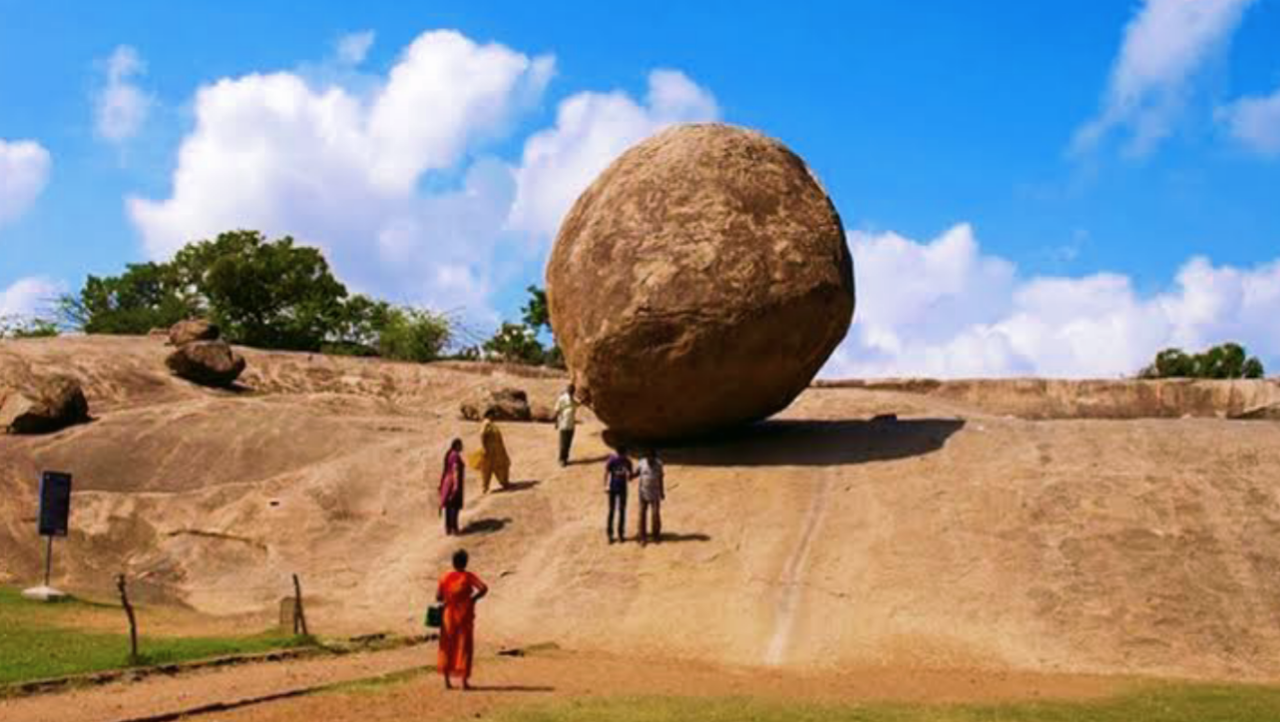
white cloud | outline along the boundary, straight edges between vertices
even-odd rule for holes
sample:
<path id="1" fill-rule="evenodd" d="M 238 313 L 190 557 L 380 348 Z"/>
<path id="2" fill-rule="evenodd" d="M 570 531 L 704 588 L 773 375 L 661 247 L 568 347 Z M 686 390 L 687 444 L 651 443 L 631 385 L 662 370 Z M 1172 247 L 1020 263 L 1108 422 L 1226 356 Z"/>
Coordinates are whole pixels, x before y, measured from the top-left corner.
<path id="1" fill-rule="evenodd" d="M 541 240 L 553 238 L 562 218 L 579 195 L 606 166 L 632 144 L 674 123 L 716 119 L 720 113 L 712 95 L 678 71 L 658 70 L 650 74 L 647 101 L 643 106 L 621 91 L 608 93 L 582 92 L 562 101 L 558 108 L 555 126 L 532 135 L 525 144 L 521 166 L 517 174 L 517 195 L 509 220 L 509 228 Z"/>
<path id="2" fill-rule="evenodd" d="M 288 234 L 325 249 L 341 276 L 357 288 L 374 289 L 381 295 L 447 306 L 477 304 L 484 297 L 494 249 L 513 194 L 511 168 L 490 158 L 467 163 L 488 141 L 505 133 L 518 115 L 539 100 L 555 66 L 551 56 L 531 58 L 497 44 L 480 45 L 453 31 L 438 31 L 420 35 L 370 93 L 360 95 L 336 83 L 317 88 L 295 73 L 281 72 L 221 79 L 197 91 L 194 129 L 181 143 L 171 198 L 160 200 L 129 198 L 128 211 L 152 257 L 165 257 L 187 242 L 233 228 L 256 228 L 272 236 Z M 455 175 L 461 177 L 457 190 L 422 190 L 429 178 L 446 186 Z"/>
<path id="3" fill-rule="evenodd" d="M 1145 296 L 1136 292 L 1129 277 L 1108 272 L 1079 277 L 1018 277 L 1015 266 L 1002 258 L 983 254 L 969 226 L 962 223 L 926 244 L 892 234 L 851 233 L 858 293 L 857 315 L 850 334 L 824 370 L 825 376 L 929 376 L 946 377 L 1032 375 L 1064 377 L 1113 377 L 1135 373 L 1161 349 L 1170 346 L 1198 349 L 1227 340 L 1238 340 L 1273 366 L 1280 361 L 1280 259 L 1247 269 L 1215 265 L 1199 256 L 1185 263 L 1167 290 Z"/>
<path id="4" fill-rule="evenodd" d="M 1219 117 L 1227 126 L 1229 132 L 1237 141 L 1261 155 L 1274 157 L 1280 155 L 1280 88 L 1269 96 L 1241 98 L 1220 110 Z"/>
<path id="5" fill-rule="evenodd" d="M 143 90 L 134 80 L 145 73 L 146 67 L 135 49 L 127 44 L 117 47 L 105 62 L 106 74 L 106 83 L 98 94 L 96 102 L 96 129 L 99 136 L 114 143 L 121 143 L 135 136 L 143 126 L 155 99 Z"/>
<path id="6" fill-rule="evenodd" d="M 1213 54 L 1224 46 L 1238 25 L 1244 11 L 1255 0 L 1147 0 L 1126 28 L 1120 53 L 1112 69 L 1108 87 L 1098 116 L 1082 126 L 1073 138 L 1072 149 L 1077 152 L 1093 149 L 1113 130 L 1128 130 L 1127 152 L 1138 155 L 1146 153 L 1169 134 L 1186 100 L 1188 82 Z"/>
<path id="7" fill-rule="evenodd" d="M 12 221 L 27 211 L 47 185 L 51 164 L 50 154 L 39 144 L 33 141 L 6 141 L 0 138 L 0 226 Z"/>
<path id="8" fill-rule="evenodd" d="M 545 254 L 547 240 L 560 216 L 590 179 L 628 145 L 668 123 L 716 116 L 713 98 L 678 71 L 657 71 L 651 75 L 644 105 L 621 93 L 576 93 L 560 104 L 555 127 L 530 135 L 524 145 L 522 166 L 485 153 L 491 141 L 510 135 L 518 120 L 540 100 L 555 68 L 552 56 L 530 57 L 497 44 L 480 45 L 455 32 L 439 31 L 418 36 L 384 77 L 361 74 L 357 82 L 332 74 L 325 80 L 290 71 L 221 79 L 199 88 L 194 105 L 195 126 L 181 143 L 170 197 L 163 199 L 128 198 L 128 212 L 151 256 L 163 259 L 187 242 L 233 228 L 255 228 L 273 237 L 284 234 L 323 248 L 340 277 L 354 288 L 396 300 L 465 309 L 472 320 L 494 320 L 490 304 L 495 293 L 519 280 Z"/>
<path id="9" fill-rule="evenodd" d="M 0 318 L 25 318 L 47 311 L 52 300 L 64 290 L 62 285 L 44 277 L 23 277 L 0 292 Z"/>
<path id="10" fill-rule="evenodd" d="M 353 66 L 361 64 L 365 59 L 375 40 L 375 30 L 365 30 L 344 35 L 336 42 L 336 52 L 338 61 L 343 64 Z"/>

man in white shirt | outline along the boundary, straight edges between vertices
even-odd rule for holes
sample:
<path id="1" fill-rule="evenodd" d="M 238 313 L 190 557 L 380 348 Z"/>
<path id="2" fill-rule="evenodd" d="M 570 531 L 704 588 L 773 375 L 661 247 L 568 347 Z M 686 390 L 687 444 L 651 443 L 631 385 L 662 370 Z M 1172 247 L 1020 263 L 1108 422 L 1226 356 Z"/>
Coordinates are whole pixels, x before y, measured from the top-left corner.
<path id="1" fill-rule="evenodd" d="M 664 467 L 653 448 L 649 448 L 636 467 L 636 474 L 639 478 L 638 489 L 640 502 L 639 539 L 641 545 L 647 544 L 650 539 L 648 531 L 650 513 L 652 517 L 652 539 L 655 543 L 661 541 L 661 503 L 665 497 Z"/>
<path id="2" fill-rule="evenodd" d="M 557 401 L 555 408 L 556 427 L 559 432 L 559 460 L 562 467 L 568 464 L 576 423 L 576 413 L 575 386 L 571 383 Z"/>

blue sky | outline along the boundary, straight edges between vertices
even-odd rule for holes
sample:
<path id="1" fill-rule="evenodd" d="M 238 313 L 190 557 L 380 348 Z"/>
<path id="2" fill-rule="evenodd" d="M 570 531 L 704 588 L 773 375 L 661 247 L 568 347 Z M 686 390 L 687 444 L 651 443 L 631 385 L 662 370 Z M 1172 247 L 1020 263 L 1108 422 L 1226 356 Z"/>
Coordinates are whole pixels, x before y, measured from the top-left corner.
<path id="1" fill-rule="evenodd" d="M 0 4 L 0 313 L 27 313 L 58 289 L 75 290 L 88 273 L 111 273 L 232 225 L 258 227 L 322 246 L 350 287 L 397 300 L 464 310 L 477 326 L 516 315 L 526 284 L 538 281 L 559 215 L 596 172 L 630 144 L 671 122 L 714 119 L 757 128 L 786 142 L 810 163 L 833 197 L 850 232 L 860 292 L 854 330 L 827 368 L 828 374 L 1114 376 L 1132 372 L 1161 347 L 1240 339 L 1280 370 L 1280 13 L 1280 0 L 1151 0 L 1144 2 L 703 3 L 612 6 L 601 3 L 313 3 L 304 13 L 281 3 Z"/>

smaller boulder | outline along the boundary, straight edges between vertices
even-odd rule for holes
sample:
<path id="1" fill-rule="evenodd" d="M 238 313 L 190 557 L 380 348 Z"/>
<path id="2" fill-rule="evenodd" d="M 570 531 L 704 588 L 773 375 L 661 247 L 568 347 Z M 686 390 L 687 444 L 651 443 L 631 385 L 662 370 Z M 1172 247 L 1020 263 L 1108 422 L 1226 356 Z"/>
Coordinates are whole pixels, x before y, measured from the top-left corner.
<path id="1" fill-rule="evenodd" d="M 203 319 L 190 319 L 176 322 L 168 331 L 169 340 L 171 345 L 179 347 L 191 342 L 205 340 L 217 340 L 220 336 L 220 331 L 217 325 Z"/>
<path id="2" fill-rule="evenodd" d="M 480 399 L 462 403 L 460 408 L 461 414 L 467 420 L 477 421 L 487 418 L 499 421 L 531 421 L 533 417 L 527 395 L 523 390 L 511 388 L 493 390 Z"/>
<path id="3" fill-rule="evenodd" d="M 227 342 L 220 340 L 199 340 L 190 342 L 178 347 L 166 360 L 166 364 L 173 373 L 180 377 L 201 385 L 216 387 L 230 387 L 244 370 L 246 365 L 245 359 L 233 350 Z"/>
<path id="4" fill-rule="evenodd" d="M 536 402 L 531 405 L 531 420 L 538 423 L 554 423 L 556 419 L 554 408 L 549 404 L 541 402 Z"/>
<path id="5" fill-rule="evenodd" d="M 22 388 L 0 391 L 0 426 L 15 434 L 40 434 L 54 432 L 74 424 L 89 421 L 88 403 L 79 382 L 73 378 L 64 376 L 53 376 L 35 379 Z"/>

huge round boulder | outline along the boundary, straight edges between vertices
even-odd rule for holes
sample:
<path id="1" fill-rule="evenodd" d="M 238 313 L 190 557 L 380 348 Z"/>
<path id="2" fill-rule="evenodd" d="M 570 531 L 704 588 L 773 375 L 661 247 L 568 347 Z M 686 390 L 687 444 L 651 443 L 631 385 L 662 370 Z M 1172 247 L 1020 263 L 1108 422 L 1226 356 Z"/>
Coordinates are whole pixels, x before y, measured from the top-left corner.
<path id="1" fill-rule="evenodd" d="M 580 196 L 561 225 L 547 269 L 547 293 L 552 326 L 580 396 L 617 438 L 660 441 L 691 437 L 766 418 L 787 406 L 810 382 L 848 331 L 855 303 L 852 263 L 839 213 L 804 161 L 780 142 L 750 130 L 718 123 L 675 126 L 634 146 L 612 163 Z"/>

